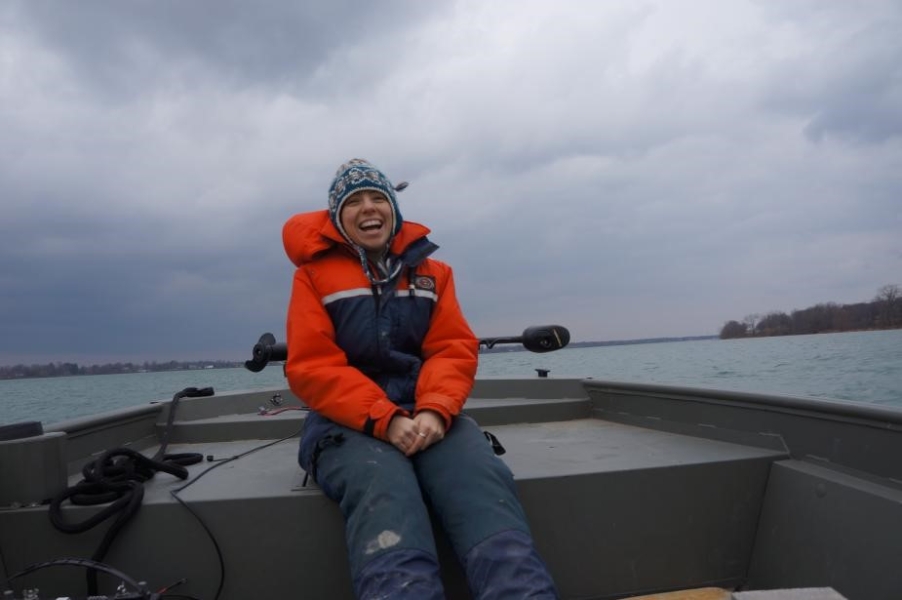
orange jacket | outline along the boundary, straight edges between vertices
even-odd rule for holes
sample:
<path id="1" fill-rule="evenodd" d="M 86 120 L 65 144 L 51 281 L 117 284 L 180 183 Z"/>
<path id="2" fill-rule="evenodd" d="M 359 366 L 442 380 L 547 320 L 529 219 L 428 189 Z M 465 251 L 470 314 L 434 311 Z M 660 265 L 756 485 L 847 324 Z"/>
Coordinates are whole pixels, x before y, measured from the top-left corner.
<path id="1" fill-rule="evenodd" d="M 405 265 L 396 280 L 382 286 L 372 285 L 363 270 L 357 253 L 346 243 L 329 218 L 326 210 L 292 216 L 282 230 L 286 253 L 296 266 L 287 321 L 288 357 L 285 370 L 291 390 L 315 412 L 342 425 L 386 439 L 389 422 L 398 413 L 409 415 L 428 409 L 441 414 L 447 426 L 460 411 L 472 387 L 477 367 L 478 342 L 463 316 L 455 294 L 451 267 L 428 257 L 437 247 L 427 240 L 428 228 L 406 221 L 391 243 L 391 254 Z"/>

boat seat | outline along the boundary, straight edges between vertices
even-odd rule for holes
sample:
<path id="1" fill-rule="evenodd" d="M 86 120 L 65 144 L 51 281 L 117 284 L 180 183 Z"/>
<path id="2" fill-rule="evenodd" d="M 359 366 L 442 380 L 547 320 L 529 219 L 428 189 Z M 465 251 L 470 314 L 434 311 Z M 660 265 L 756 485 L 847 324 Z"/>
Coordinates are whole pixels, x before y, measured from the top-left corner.
<path id="1" fill-rule="evenodd" d="M 738 592 L 733 595 L 733 600 L 845 600 L 847 599 L 832 588 L 821 588 L 804 588 Z"/>
<path id="2" fill-rule="evenodd" d="M 629 597 L 623 600 L 844 600 L 846 599 L 831 588 L 809 588 L 736 592 L 732 593 L 726 589 L 711 587 L 706 587 L 646 595 Z"/>
<path id="3" fill-rule="evenodd" d="M 722 588 L 706 587 L 704 588 L 698 588 L 639 596 L 631 597 L 623 600 L 730 600 L 731 596 L 731 591 Z"/>

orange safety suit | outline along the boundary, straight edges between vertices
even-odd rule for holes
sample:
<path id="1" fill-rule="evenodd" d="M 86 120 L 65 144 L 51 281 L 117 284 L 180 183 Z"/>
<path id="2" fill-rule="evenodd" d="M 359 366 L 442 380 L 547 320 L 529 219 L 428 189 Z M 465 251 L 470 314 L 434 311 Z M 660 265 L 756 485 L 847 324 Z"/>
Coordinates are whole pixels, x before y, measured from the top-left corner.
<path id="1" fill-rule="evenodd" d="M 478 341 L 465 320 L 456 298 L 451 267 L 429 257 L 438 247 L 427 239 L 428 228 L 406 220 L 391 242 L 390 255 L 404 265 L 397 279 L 382 285 L 372 284 L 361 267 L 360 259 L 331 222 L 327 209 L 293 216 L 283 227 L 283 241 L 287 255 L 297 267 L 288 311 L 286 376 L 293 392 L 317 413 L 337 423 L 385 440 L 389 423 L 396 414 L 412 415 L 427 409 L 442 415 L 447 428 L 460 412 L 471 389 L 477 366 Z"/>

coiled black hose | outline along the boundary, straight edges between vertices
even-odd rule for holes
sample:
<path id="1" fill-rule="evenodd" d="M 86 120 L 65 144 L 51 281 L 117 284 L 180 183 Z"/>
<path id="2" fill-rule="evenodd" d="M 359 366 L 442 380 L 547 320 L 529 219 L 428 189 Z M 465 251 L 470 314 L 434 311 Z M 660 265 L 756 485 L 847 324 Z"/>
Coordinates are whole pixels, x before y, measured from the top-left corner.
<path id="1" fill-rule="evenodd" d="M 160 448 L 153 458 L 149 458 L 129 448 L 117 448 L 107 451 L 99 458 L 86 464 L 82 470 L 83 480 L 75 485 L 64 490 L 51 499 L 49 511 L 50 522 L 60 531 L 71 534 L 84 532 L 111 518 L 115 518 L 91 558 L 100 564 L 120 530 L 139 510 L 144 494 L 143 484 L 161 471 L 183 480 L 188 478 L 187 466 L 201 462 L 204 457 L 198 453 L 167 454 L 169 435 L 180 398 L 214 395 L 213 389 L 189 387 L 176 393 L 170 405 L 167 423 L 162 435 Z M 110 503 L 107 507 L 81 522 L 71 523 L 64 519 L 61 507 L 67 499 L 73 505 L 88 506 Z M 87 574 L 87 586 L 89 595 L 97 595 L 97 569 L 89 568 Z"/>

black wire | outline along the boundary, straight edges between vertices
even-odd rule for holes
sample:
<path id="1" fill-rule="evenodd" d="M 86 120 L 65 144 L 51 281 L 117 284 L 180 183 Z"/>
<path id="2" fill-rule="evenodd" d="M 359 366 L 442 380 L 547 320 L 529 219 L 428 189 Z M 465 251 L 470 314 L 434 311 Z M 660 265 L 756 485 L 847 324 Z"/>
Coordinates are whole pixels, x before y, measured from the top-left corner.
<path id="1" fill-rule="evenodd" d="M 127 583 L 138 593 L 146 598 L 155 596 L 146 590 L 143 586 L 127 575 L 116 569 L 99 561 L 77 558 L 60 558 L 54 560 L 33 564 L 6 579 L 7 584 L 14 579 L 27 575 L 31 573 L 45 568 L 57 566 L 73 566 L 86 568 L 91 572 L 96 574 L 98 570 L 109 574 L 125 583 Z"/>
<path id="2" fill-rule="evenodd" d="M 184 507 L 198 522 L 206 532 L 214 547 L 220 567 L 220 577 L 214 600 L 218 600 L 224 587 L 226 571 L 224 557 L 220 547 L 212 531 L 196 511 L 184 500 L 176 495 L 195 483 L 208 473 L 224 465 L 258 451 L 272 446 L 300 435 L 303 427 L 297 431 L 280 439 L 275 440 L 250 449 L 217 463 L 203 471 L 180 487 L 170 491 L 170 495 Z"/>

